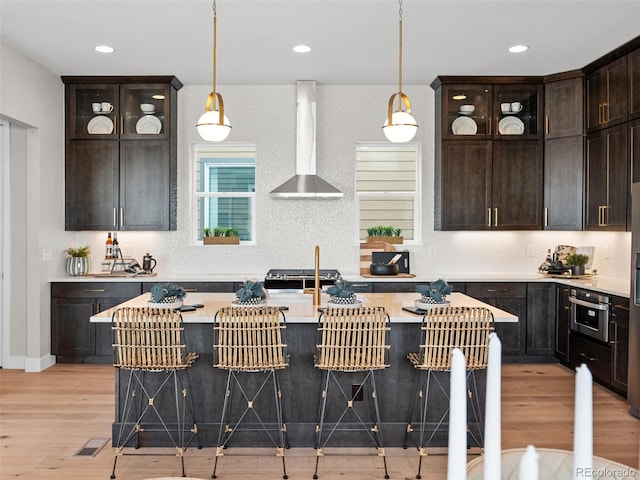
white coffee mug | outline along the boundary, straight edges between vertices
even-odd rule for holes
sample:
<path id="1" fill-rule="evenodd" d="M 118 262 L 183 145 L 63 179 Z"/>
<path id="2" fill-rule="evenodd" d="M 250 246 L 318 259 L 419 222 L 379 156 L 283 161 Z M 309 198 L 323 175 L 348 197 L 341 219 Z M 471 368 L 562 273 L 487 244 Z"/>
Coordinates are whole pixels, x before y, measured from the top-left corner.
<path id="1" fill-rule="evenodd" d="M 93 103 L 92 104 L 92 108 L 93 112 L 97 114 L 102 112 L 102 107 L 101 103 L 97 102 Z"/>
<path id="2" fill-rule="evenodd" d="M 102 101 L 101 106 L 102 113 L 110 113 L 113 109 L 113 105 L 108 102 L 103 102 Z"/>
<path id="3" fill-rule="evenodd" d="M 511 105 L 511 111 L 515 113 L 517 113 L 521 111 L 522 109 L 522 104 L 519 102 L 512 102 Z"/>
<path id="4" fill-rule="evenodd" d="M 507 113 L 511 111 L 511 105 L 513 104 L 507 103 L 502 103 L 501 106 L 501 110 L 503 113 Z"/>

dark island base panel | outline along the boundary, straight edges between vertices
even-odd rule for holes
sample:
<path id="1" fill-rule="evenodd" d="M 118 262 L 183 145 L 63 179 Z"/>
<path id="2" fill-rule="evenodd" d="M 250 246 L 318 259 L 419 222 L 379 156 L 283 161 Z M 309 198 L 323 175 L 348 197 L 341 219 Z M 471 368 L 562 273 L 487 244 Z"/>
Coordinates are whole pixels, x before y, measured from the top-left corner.
<path id="1" fill-rule="evenodd" d="M 283 410 L 291 447 L 313 447 L 315 424 L 325 372 L 315 368 L 313 362 L 317 337 L 317 324 L 287 324 L 287 336 L 289 367 L 280 371 Z M 376 372 L 375 376 L 382 423 L 381 430 L 385 446 L 402 446 L 407 419 L 413 401 L 418 372 L 406 358 L 407 353 L 419 351 L 420 323 L 410 324 L 392 324 L 391 331 L 390 367 Z M 212 324 L 185 324 L 185 334 L 188 350 L 197 352 L 201 355 L 188 371 L 192 399 L 196 412 L 202 446 L 216 446 L 228 372 L 213 367 Z M 448 407 L 448 401 L 432 379 L 432 389 L 429 399 L 427 424 L 435 425 Z M 114 423 L 112 441 L 116 442 L 121 419 L 120 407 L 123 403 L 129 371 L 121 370 L 115 377 L 116 407 L 117 417 Z M 329 445 L 368 446 L 372 442 L 365 433 L 334 433 Z M 335 384 L 330 384 L 326 422 L 334 421 L 346 404 Z M 265 433 L 243 432 L 232 440 L 230 446 L 271 446 Z M 254 404 L 264 422 L 275 422 L 272 390 L 264 388 L 261 399 Z M 351 392 L 353 386 L 363 382 L 364 373 L 337 374 L 341 385 L 346 392 Z M 164 442 L 163 432 L 147 431 L 141 435 L 141 445 L 161 446 Z M 476 371 L 481 420 L 484 416 L 484 404 L 486 371 Z M 241 377 L 249 382 L 245 388 L 249 397 L 263 379 L 263 373 L 246 374 Z M 353 403 L 365 418 L 370 409 L 370 389 L 366 384 L 363 401 Z M 247 406 L 236 387 L 232 418 Z M 433 446 L 447 446 L 447 430 L 445 425 L 432 442 Z M 449 372 L 437 372 L 443 391 L 449 391 Z M 476 425 L 471 425 L 472 432 L 483 431 Z M 157 398 L 154 405 L 163 405 L 162 398 Z M 173 398 L 173 390 L 166 390 L 166 394 Z M 346 420 L 350 423 L 358 421 L 347 416 Z M 468 419 L 472 422 L 472 414 L 469 408 Z M 248 421 L 254 423 L 249 412 Z M 417 432 L 411 435 L 417 440 Z M 469 446 L 476 446 L 469 440 Z M 176 423 L 168 418 L 168 423 Z M 156 423 L 156 417 L 150 417 Z"/>

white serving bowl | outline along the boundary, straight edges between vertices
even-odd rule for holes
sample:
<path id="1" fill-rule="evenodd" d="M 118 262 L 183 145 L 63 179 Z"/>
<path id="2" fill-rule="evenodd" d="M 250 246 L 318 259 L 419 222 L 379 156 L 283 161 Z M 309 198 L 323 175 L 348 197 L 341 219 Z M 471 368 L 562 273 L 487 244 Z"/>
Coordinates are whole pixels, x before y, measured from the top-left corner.
<path id="1" fill-rule="evenodd" d="M 146 103 L 142 103 L 141 105 L 140 103 L 140 108 L 143 113 L 148 114 L 153 113 L 155 110 L 155 105 Z"/>
<path id="2" fill-rule="evenodd" d="M 473 105 L 461 105 L 460 108 L 460 112 L 471 113 L 475 111 L 475 106 Z"/>

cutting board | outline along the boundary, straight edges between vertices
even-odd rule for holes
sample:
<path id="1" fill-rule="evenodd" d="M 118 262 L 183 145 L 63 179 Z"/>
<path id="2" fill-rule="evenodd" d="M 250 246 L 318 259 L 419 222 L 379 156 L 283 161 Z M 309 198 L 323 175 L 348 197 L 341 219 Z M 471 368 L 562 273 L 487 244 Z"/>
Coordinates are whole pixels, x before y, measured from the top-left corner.
<path id="1" fill-rule="evenodd" d="M 375 251 L 388 251 L 386 252 L 396 251 L 393 245 L 387 242 L 372 242 L 370 243 L 364 242 L 360 244 L 360 274 L 370 274 L 370 266 L 372 262 L 372 252 Z"/>

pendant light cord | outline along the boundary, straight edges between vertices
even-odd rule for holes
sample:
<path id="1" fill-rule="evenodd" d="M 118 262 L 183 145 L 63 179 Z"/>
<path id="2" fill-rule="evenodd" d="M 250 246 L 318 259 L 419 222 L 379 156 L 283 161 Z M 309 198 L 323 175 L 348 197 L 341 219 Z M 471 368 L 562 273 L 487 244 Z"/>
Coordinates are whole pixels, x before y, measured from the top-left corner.
<path id="1" fill-rule="evenodd" d="M 213 92 L 216 93 L 216 74 L 217 52 L 217 17 L 216 0 L 213 0 L 213 70 L 212 74 L 213 84 Z M 214 99 L 214 107 L 216 104 Z M 214 110 L 219 110 L 215 107 Z"/>
<path id="2" fill-rule="evenodd" d="M 402 94 L 402 57 L 403 47 L 402 43 L 403 39 L 403 31 L 402 29 L 403 25 L 402 16 L 403 12 L 402 5 L 402 0 L 399 0 L 399 43 L 398 41 L 399 49 L 399 61 L 398 84 L 398 92 Z M 398 95 L 398 109 L 401 110 L 401 99 Z"/>

